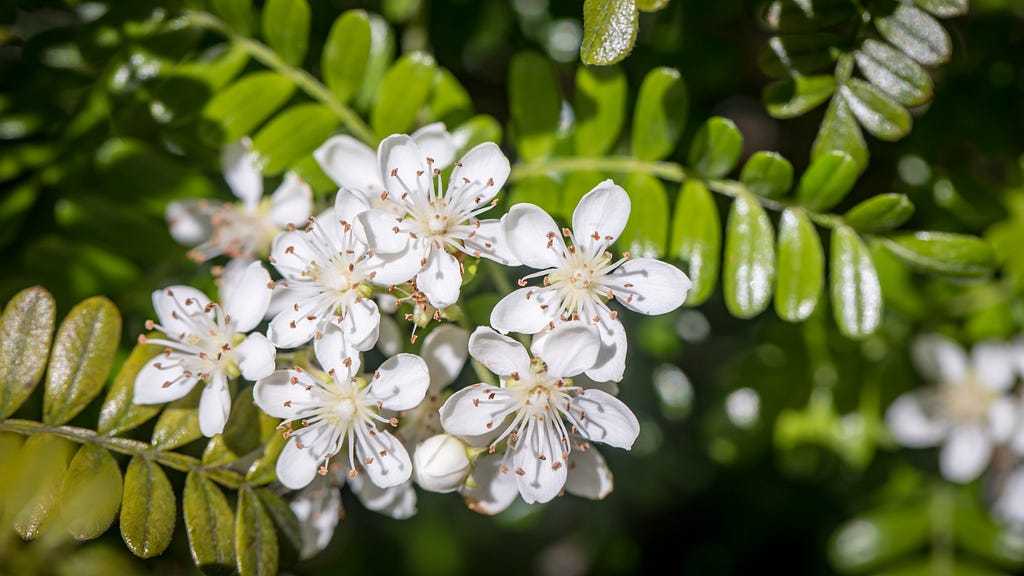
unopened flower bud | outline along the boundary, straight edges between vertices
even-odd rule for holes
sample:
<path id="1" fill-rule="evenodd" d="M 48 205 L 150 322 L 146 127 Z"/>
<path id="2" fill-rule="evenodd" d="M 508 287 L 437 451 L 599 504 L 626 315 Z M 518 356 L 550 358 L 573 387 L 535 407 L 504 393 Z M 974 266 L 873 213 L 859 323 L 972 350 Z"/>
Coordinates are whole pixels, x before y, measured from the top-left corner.
<path id="1" fill-rule="evenodd" d="M 416 448 L 414 454 L 415 481 L 423 488 L 429 491 L 443 493 L 454 491 L 463 484 L 471 469 L 471 465 L 466 452 L 466 448 L 462 441 L 455 437 L 447 434 L 439 434 L 423 441 Z"/>

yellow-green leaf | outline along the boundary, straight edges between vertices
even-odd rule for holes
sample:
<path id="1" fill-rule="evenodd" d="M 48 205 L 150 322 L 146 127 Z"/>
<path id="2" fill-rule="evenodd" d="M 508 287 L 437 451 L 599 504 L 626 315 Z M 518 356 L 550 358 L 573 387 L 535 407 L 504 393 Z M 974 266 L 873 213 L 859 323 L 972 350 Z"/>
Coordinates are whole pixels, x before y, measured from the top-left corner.
<path id="1" fill-rule="evenodd" d="M 629 251 L 633 257 L 644 257 L 659 258 L 664 254 L 668 235 L 670 211 L 668 197 L 662 182 L 652 175 L 636 172 L 627 177 L 624 187 L 631 199 L 631 210 L 628 222 L 617 242 L 620 249 Z"/>
<path id="2" fill-rule="evenodd" d="M 909 219 L 914 211 L 914 206 L 904 194 L 879 194 L 856 205 L 843 215 L 843 219 L 846 224 L 861 232 L 883 232 L 897 228 Z"/>
<path id="3" fill-rule="evenodd" d="M 823 249 L 817 232 L 804 211 L 798 208 L 788 208 L 783 212 L 780 220 L 778 242 L 778 267 L 776 288 L 774 302 L 776 312 L 783 319 L 792 322 L 799 322 L 807 319 L 815 311 L 823 284 L 825 263 Z"/>
<path id="4" fill-rule="evenodd" d="M 625 108 L 628 90 L 625 74 L 619 67 L 590 68 L 581 66 L 577 69 L 574 102 L 575 110 L 576 129 L 573 136 L 575 151 L 582 156 L 601 156 L 607 153 L 617 141 L 625 118 Z"/>
<path id="5" fill-rule="evenodd" d="M 93 539 L 103 534 L 110 526 L 116 517 L 121 503 L 122 493 L 122 478 L 119 466 L 109 451 L 95 444 L 87 443 L 82 446 L 72 460 L 63 483 L 60 505 L 62 520 L 68 532 L 78 541 Z"/>
<path id="6" fill-rule="evenodd" d="M 135 428 L 156 415 L 162 407 L 158 405 L 137 405 L 133 401 L 134 384 L 136 377 L 146 363 L 160 353 L 162 348 L 156 345 L 140 343 L 136 345 L 116 376 L 101 407 L 97 432 L 101 434 L 116 435 Z"/>
<path id="7" fill-rule="evenodd" d="M 49 353 L 55 322 L 55 304 L 51 295 L 39 286 L 23 290 L 8 302 L 0 319 L 0 420 L 7 418 L 29 397 L 43 375 Z"/>
<path id="8" fill-rule="evenodd" d="M 919 269 L 936 274 L 963 278 L 981 277 L 991 273 L 995 264 L 995 254 L 989 242 L 977 237 L 967 235 L 937 232 L 917 232 L 893 237 L 886 242 L 885 246 L 903 261 Z"/>
<path id="9" fill-rule="evenodd" d="M 786 119 L 800 116 L 817 107 L 827 100 L 836 91 L 836 81 L 832 75 L 817 75 L 813 76 L 799 76 L 773 83 L 765 87 L 763 96 L 768 112 L 775 118 Z"/>
<path id="10" fill-rule="evenodd" d="M 187 475 L 183 502 L 185 525 L 194 562 L 205 574 L 231 574 L 235 569 L 236 564 L 235 545 L 235 522 L 230 506 L 220 489 L 210 480 L 198 472 L 193 471 Z"/>
<path id="11" fill-rule="evenodd" d="M 202 436 L 199 426 L 198 406 L 204 384 L 200 383 L 186 396 L 167 405 L 156 422 L 151 442 L 156 447 L 166 450 L 170 450 L 194 441 Z"/>
<path id="12" fill-rule="evenodd" d="M 589 65 L 607 65 L 616 63 L 626 57 L 632 49 L 636 38 L 636 33 L 638 13 L 635 0 L 585 0 L 583 7 L 584 33 L 580 49 L 581 61 Z"/>
<path id="13" fill-rule="evenodd" d="M 715 116 L 706 121 L 697 132 L 692 143 L 688 155 L 688 165 L 705 178 L 719 178 L 725 175 L 734 168 L 741 154 L 743 141 L 742 136 L 733 122 L 725 118 Z"/>
<path id="14" fill-rule="evenodd" d="M 796 194 L 798 202 L 814 211 L 824 211 L 839 203 L 853 187 L 859 175 L 859 167 L 849 154 L 841 151 L 833 151 L 814 160 L 801 177 Z"/>
<path id="15" fill-rule="evenodd" d="M 402 56 L 385 74 L 381 82 L 371 113 L 371 125 L 375 133 L 381 138 L 394 134 L 408 133 L 415 123 L 417 114 L 428 101 L 433 88 L 436 65 L 433 57 L 421 52 L 414 52 Z"/>
<path id="16" fill-rule="evenodd" d="M 123 503 L 120 516 L 120 523 L 122 538 L 131 552 L 141 558 L 150 558 L 161 554 L 169 546 L 173 534 L 176 516 L 176 504 L 174 492 L 163 470 L 156 463 L 140 456 L 135 456 L 131 461 L 125 474 Z"/>
<path id="17" fill-rule="evenodd" d="M 216 140 L 220 142 L 233 142 L 252 133 L 257 127 L 273 113 L 286 103 L 295 91 L 295 85 L 287 78 L 277 73 L 267 71 L 251 73 L 236 81 L 212 98 L 203 111 L 203 115 L 218 127 L 219 131 L 216 135 Z"/>
<path id="18" fill-rule="evenodd" d="M 5 512 L 12 519 L 15 531 L 24 539 L 35 539 L 47 532 L 57 517 L 61 491 L 67 468 L 76 446 L 69 441 L 47 434 L 38 434 L 29 437 L 22 446 L 16 471 L 17 476 L 10 479 L 10 490 L 5 495 Z"/>
<path id="19" fill-rule="evenodd" d="M 776 152 L 758 151 L 751 156 L 745 164 L 741 172 L 740 179 L 750 192 L 762 197 L 773 198 L 784 196 L 792 185 L 793 177 L 793 168 L 790 162 Z"/>
<path id="20" fill-rule="evenodd" d="M 234 31 L 243 36 L 250 34 L 253 21 L 253 13 L 252 0 L 211 0 L 211 6 L 214 12 L 222 17 L 231 27 Z"/>
<path id="21" fill-rule="evenodd" d="M 262 21 L 263 35 L 270 47 L 274 49 L 285 62 L 294 66 L 300 66 L 308 49 L 310 21 L 310 9 L 306 0 L 268 0 L 263 8 Z"/>
<path id="22" fill-rule="evenodd" d="M 236 552 L 239 576 L 273 576 L 277 574 L 278 562 L 278 543 L 273 523 L 257 494 L 250 487 L 243 487 L 239 492 L 238 506 L 235 529 L 236 535 Z"/>
<path id="23" fill-rule="evenodd" d="M 371 28 L 370 19 L 364 10 L 348 10 L 334 21 L 324 46 L 321 61 L 321 73 L 325 83 L 328 87 L 342 103 L 347 103 L 359 90 L 365 75 L 371 47 Z"/>
<path id="24" fill-rule="evenodd" d="M 659 160 L 668 156 L 675 147 L 685 127 L 688 111 L 688 96 L 685 83 L 678 70 L 663 67 L 654 69 L 646 75 L 641 85 L 634 111 L 631 143 L 634 156 L 642 160 Z"/>
<path id="25" fill-rule="evenodd" d="M 276 117 L 259 131 L 253 139 L 253 147 L 264 161 L 263 172 L 269 175 L 278 174 L 310 153 L 325 141 L 333 132 L 339 121 L 337 117 L 328 107 L 319 104 L 307 103 L 293 106 Z"/>
<path id="26" fill-rule="evenodd" d="M 509 89 L 509 104 L 518 155 L 526 162 L 544 158 L 550 155 L 554 148 L 561 108 L 561 99 L 556 71 L 552 63 L 543 56 L 533 52 L 523 52 L 514 57 L 510 66 Z"/>

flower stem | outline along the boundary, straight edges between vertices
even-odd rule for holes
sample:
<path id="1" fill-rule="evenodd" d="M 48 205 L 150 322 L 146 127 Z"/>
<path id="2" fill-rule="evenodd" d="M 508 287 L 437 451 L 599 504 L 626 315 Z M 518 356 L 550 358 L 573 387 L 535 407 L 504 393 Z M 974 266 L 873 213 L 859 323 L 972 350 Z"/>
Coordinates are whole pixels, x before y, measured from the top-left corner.
<path id="1" fill-rule="evenodd" d="M 23 435 L 50 434 L 80 444 L 92 443 L 118 453 L 142 457 L 156 462 L 163 466 L 184 472 L 200 471 L 212 480 L 228 488 L 237 489 L 246 483 L 244 478 L 236 472 L 218 467 L 207 467 L 197 458 L 171 451 L 167 451 L 138 440 L 101 435 L 90 429 L 68 426 L 53 426 L 29 420 L 12 419 L 0 422 L 0 432 L 10 432 Z"/>
<path id="2" fill-rule="evenodd" d="M 336 98 L 328 88 L 316 78 L 304 70 L 290 65 L 283 61 L 273 49 L 253 39 L 237 34 L 226 23 L 209 13 L 189 10 L 182 15 L 185 21 L 195 26 L 219 33 L 241 48 L 257 61 L 291 80 L 310 97 L 329 108 L 353 134 L 369 146 L 375 147 L 380 141 L 370 128 L 356 112 Z"/>

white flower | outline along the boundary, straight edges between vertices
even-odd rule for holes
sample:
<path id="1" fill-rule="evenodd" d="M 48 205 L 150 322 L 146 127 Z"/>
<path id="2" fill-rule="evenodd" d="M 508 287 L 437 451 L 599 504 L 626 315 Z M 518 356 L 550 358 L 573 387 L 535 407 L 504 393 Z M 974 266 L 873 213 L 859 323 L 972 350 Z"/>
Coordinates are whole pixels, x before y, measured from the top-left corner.
<path id="1" fill-rule="evenodd" d="M 424 439 L 443 432 L 439 419 L 439 409 L 444 399 L 443 390 L 457 379 L 468 358 L 468 348 L 469 335 L 466 330 L 451 324 L 442 324 L 433 329 L 425 338 L 419 354 L 427 364 L 430 376 L 430 384 L 424 401 L 417 407 L 401 414 L 401 425 L 397 432 L 407 448 L 412 449 Z"/>
<path id="2" fill-rule="evenodd" d="M 167 207 L 166 215 L 172 237 L 180 243 L 187 245 L 197 245 L 190 253 L 191 258 L 201 262 L 222 255 L 234 258 L 249 260 L 266 253 L 274 236 L 289 225 L 303 222 L 310 214 L 312 207 L 312 193 L 310 187 L 294 173 L 286 174 L 283 182 L 268 200 L 262 200 L 263 180 L 249 139 L 244 139 L 223 149 L 221 159 L 225 177 L 232 191 L 242 203 L 219 203 L 206 200 L 194 200 L 171 202 Z"/>
<path id="3" fill-rule="evenodd" d="M 994 503 L 993 510 L 994 515 L 1003 521 L 1018 528 L 1024 525 L 1024 467 L 1018 467 L 1011 472 L 1003 484 L 1001 493 Z"/>
<path id="4" fill-rule="evenodd" d="M 416 445 L 413 458 L 416 484 L 429 491 L 443 493 L 455 491 L 461 486 L 470 472 L 471 466 L 466 445 L 457 437 L 447 434 L 437 434 Z"/>
<path id="5" fill-rule="evenodd" d="M 295 493 L 289 502 L 289 506 L 299 522 L 302 540 L 302 548 L 299 559 L 305 560 L 313 557 L 325 549 L 332 539 L 337 525 L 344 514 L 340 491 L 330 477 L 321 477 L 315 479 L 303 489 Z"/>
<path id="6" fill-rule="evenodd" d="M 543 358 L 537 357 L 536 348 L 532 360 L 521 344 L 488 328 L 478 328 L 469 339 L 469 354 L 502 378 L 502 387 L 477 384 L 456 392 L 440 409 L 441 423 L 448 433 L 465 438 L 472 438 L 491 433 L 498 436 L 489 442 L 492 452 L 507 438 L 507 449 L 500 474 L 514 473 L 518 491 L 527 503 L 551 501 L 565 486 L 572 435 L 626 449 L 631 447 L 639 432 L 638 421 L 628 407 L 615 397 L 597 389 L 584 389 L 572 382 L 571 377 L 581 374 L 597 360 L 600 346 L 599 336 L 593 327 L 580 324 L 559 325 L 545 338 Z"/>
<path id="7" fill-rule="evenodd" d="M 597 365 L 586 373 L 596 381 L 621 381 L 625 366 L 626 336 L 616 311 L 610 309 L 606 301 L 614 299 L 627 308 L 648 315 L 667 313 L 683 304 L 691 283 L 684 273 L 672 265 L 650 258 L 628 259 L 628 254 L 616 261 L 607 250 L 624 229 L 630 214 L 630 196 L 621 188 L 608 179 L 583 196 L 574 212 L 572 220 L 573 230 L 565 228 L 560 232 L 552 218 L 540 208 L 531 204 L 515 204 L 506 217 L 506 236 L 511 251 L 524 265 L 540 270 L 520 280 L 521 288 L 504 297 L 491 312 L 491 325 L 499 331 L 534 334 L 553 327 L 560 322 L 576 320 L 598 324 L 602 343 Z M 526 287 L 526 280 L 543 276 L 543 287 Z M 566 246 L 562 236 L 571 239 L 572 245 Z"/>
<path id="8" fill-rule="evenodd" d="M 1007 346 L 1001 343 L 989 342 L 975 345 L 969 357 L 957 343 L 937 335 L 919 337 L 913 347 L 914 358 L 919 370 L 938 386 L 909 392 L 897 398 L 887 410 L 886 421 L 896 441 L 907 447 L 929 447 L 941 444 L 940 469 L 944 477 L 954 482 L 970 482 L 979 476 L 989 463 L 994 445 L 1006 441 L 1016 425 L 1016 404 L 1007 394 L 1015 379 L 1012 357 Z"/>
<path id="9" fill-rule="evenodd" d="M 152 293 L 152 300 L 160 324 L 147 321 L 147 328 L 160 330 L 167 337 L 148 339 L 149 343 L 166 347 L 165 351 L 145 365 L 136 378 L 134 390 L 134 402 L 138 404 L 154 404 L 170 402 L 186 395 L 200 382 L 205 384 L 199 404 L 199 421 L 202 434 L 210 437 L 222 431 L 230 411 L 231 401 L 227 380 L 240 374 L 249 380 L 256 380 L 274 372 L 275 348 L 261 333 L 246 334 L 261 321 L 270 300 L 272 284 L 269 275 L 259 262 L 251 262 L 242 273 L 234 274 L 221 290 L 222 306 L 211 302 L 202 292 L 187 286 L 175 286 Z"/>
<path id="10" fill-rule="evenodd" d="M 408 280 L 415 277 L 417 286 L 433 307 L 441 309 L 458 301 L 462 280 L 462 264 L 449 250 L 475 257 L 486 257 L 505 264 L 518 264 L 504 241 L 504 231 L 500 220 L 479 220 L 477 216 L 493 207 L 492 201 L 508 177 L 511 168 L 508 161 L 495 143 L 484 143 L 472 148 L 452 170 L 447 191 L 443 192 L 441 170 L 410 136 L 394 135 L 380 143 L 378 156 L 385 190 L 381 196 L 392 208 L 368 210 L 358 216 L 357 232 L 374 252 L 393 261 L 394 271 L 401 270 Z"/>
<path id="11" fill-rule="evenodd" d="M 400 354 L 389 359 L 368 379 L 357 377 L 359 366 L 358 357 L 347 357 L 344 336 L 339 328 L 329 324 L 328 331 L 314 345 L 317 359 L 328 374 L 315 374 L 299 368 L 279 371 L 257 382 L 254 389 L 254 401 L 267 414 L 284 420 L 282 427 L 299 421 L 305 427 L 285 432 L 290 439 L 278 459 L 276 470 L 281 484 L 297 490 L 309 484 L 318 472 L 327 474 L 329 460 L 343 450 L 347 452 L 349 476 L 355 478 L 362 469 L 374 485 L 383 488 L 401 485 L 410 478 L 412 470 L 409 455 L 400 441 L 387 430 L 377 427 L 380 423 L 397 426 L 399 420 L 380 415 L 383 410 L 409 410 L 421 402 L 428 387 L 429 379 L 426 364 L 416 355 Z"/>

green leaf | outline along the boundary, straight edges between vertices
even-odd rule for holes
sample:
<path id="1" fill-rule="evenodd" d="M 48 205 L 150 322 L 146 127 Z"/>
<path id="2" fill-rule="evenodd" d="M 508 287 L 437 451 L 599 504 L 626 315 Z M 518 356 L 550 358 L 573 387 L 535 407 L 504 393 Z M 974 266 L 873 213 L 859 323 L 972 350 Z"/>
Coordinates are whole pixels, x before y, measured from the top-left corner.
<path id="1" fill-rule="evenodd" d="M 263 453 L 249 468 L 246 475 L 246 481 L 252 485 L 261 485 L 268 484 L 277 480 L 276 471 L 276 463 L 279 455 L 288 440 L 280 433 L 275 433 L 270 438 L 264 447 Z"/>
<path id="2" fill-rule="evenodd" d="M 153 433 L 151 444 L 156 447 L 166 450 L 171 450 L 198 439 L 202 436 L 199 426 L 198 411 L 198 405 L 205 382 L 201 382 L 186 396 L 167 405 L 157 420 Z"/>
<path id="3" fill-rule="evenodd" d="M 262 173 L 269 175 L 278 174 L 322 144 L 333 132 L 338 123 L 338 119 L 330 109 L 320 104 L 307 103 L 293 106 L 276 117 L 258 132 L 253 140 L 253 147 L 265 162 Z"/>
<path id="4" fill-rule="evenodd" d="M 631 199 L 631 213 L 625 228 L 617 241 L 620 249 L 628 250 L 633 257 L 644 257 L 659 258 L 665 253 L 668 234 L 670 210 L 668 197 L 663 184 L 655 177 L 644 173 L 634 172 L 627 179 L 624 188 Z"/>
<path id="5" fill-rule="evenodd" d="M 799 32 L 812 31 L 826 28 L 852 18 L 856 13 L 856 9 L 853 4 L 845 0 L 773 0 L 764 7 L 763 20 L 766 26 L 773 30 L 783 32 Z"/>
<path id="6" fill-rule="evenodd" d="M 685 127 L 688 110 L 688 96 L 685 83 L 678 70 L 663 67 L 654 69 L 646 75 L 641 85 L 634 111 L 631 143 L 634 156 L 641 160 L 659 160 L 668 156 L 675 147 Z"/>
<path id="7" fill-rule="evenodd" d="M 688 179 L 683 184 L 673 216 L 671 242 L 671 255 L 685 263 L 687 275 L 694 284 L 687 295 L 686 305 L 695 306 L 706 301 L 714 291 L 718 275 L 722 238 L 720 216 L 715 200 L 702 181 Z"/>
<path id="8" fill-rule="evenodd" d="M 502 143 L 502 127 L 491 115 L 481 114 L 473 117 L 451 132 L 455 141 L 465 143 L 459 150 L 460 155 L 481 143 L 488 142 Z"/>
<path id="9" fill-rule="evenodd" d="M 875 27 L 884 38 L 918 62 L 925 65 L 934 66 L 947 62 L 951 54 L 951 40 L 944 27 L 931 16 L 915 6 L 898 3 L 890 14 L 875 19 Z"/>
<path id="10" fill-rule="evenodd" d="M 928 74 L 915 62 L 900 51 L 885 43 L 870 39 L 866 39 L 858 51 L 854 53 L 854 57 L 861 72 L 870 82 L 890 95 L 899 103 L 908 106 L 917 106 L 930 100 L 932 96 L 932 81 Z"/>
<path id="11" fill-rule="evenodd" d="M 908 220 L 914 212 L 914 206 L 904 194 L 879 194 L 858 204 L 843 215 L 844 222 L 853 228 L 861 232 L 884 232 L 897 228 Z"/>
<path id="12" fill-rule="evenodd" d="M 97 433 L 113 436 L 133 429 L 155 416 L 162 409 L 161 405 L 138 405 L 133 402 L 134 384 L 137 375 L 145 365 L 162 351 L 162 347 L 150 344 L 139 343 L 132 351 L 115 378 L 107 394 L 100 411 Z"/>
<path id="13" fill-rule="evenodd" d="M 439 68 L 435 76 L 434 86 L 429 105 L 431 116 L 436 120 L 444 122 L 447 126 L 454 126 L 470 118 L 473 114 L 473 105 L 472 98 L 454 75 L 447 69 Z"/>
<path id="14" fill-rule="evenodd" d="M 274 49 L 285 62 L 294 66 L 300 66 L 308 50 L 310 22 L 310 8 L 306 0 L 268 0 L 263 8 L 262 19 L 262 25 L 263 35 L 270 47 Z"/>
<path id="15" fill-rule="evenodd" d="M 840 202 L 852 188 L 859 175 L 859 168 L 849 154 L 841 151 L 833 151 L 814 160 L 801 177 L 796 194 L 797 200 L 809 209 L 820 212 L 827 210 Z"/>
<path id="16" fill-rule="evenodd" d="M 647 12 L 652 12 L 660 10 L 667 6 L 670 0 L 636 0 L 636 3 L 639 10 Z"/>
<path id="17" fill-rule="evenodd" d="M 577 69 L 574 101 L 576 125 L 574 136 L 575 151 L 580 155 L 597 157 L 606 154 L 616 143 L 625 118 L 625 111 L 628 89 L 626 77 L 619 67 L 590 68 L 581 66 Z"/>
<path id="18" fill-rule="evenodd" d="M 832 99 L 824 118 L 817 136 L 812 146 L 811 160 L 813 161 L 836 150 L 843 151 L 849 154 L 863 171 L 868 162 L 868 150 L 858 123 L 841 94 L 836 94 Z"/>
<path id="19" fill-rule="evenodd" d="M 218 142 L 233 142 L 249 134 L 287 101 L 295 91 L 295 86 L 289 79 L 277 73 L 268 71 L 251 73 L 233 83 L 226 89 L 215 96 L 206 106 L 203 113 L 205 117 L 217 123 L 222 131 L 218 138 Z"/>
<path id="20" fill-rule="evenodd" d="M 740 179 L 750 192 L 766 198 L 776 198 L 784 196 L 792 186 L 793 176 L 793 168 L 789 161 L 776 152 L 758 151 L 748 159 L 741 172 Z"/>
<path id="21" fill-rule="evenodd" d="M 227 447 L 236 454 L 245 455 L 259 447 L 262 442 L 259 426 L 259 410 L 253 402 L 252 388 L 248 387 L 239 393 L 232 403 L 232 408 L 223 432 L 223 438 Z"/>
<path id="22" fill-rule="evenodd" d="M 941 18 L 947 18 L 967 14 L 969 6 L 969 0 L 913 0 L 917 5 L 934 15 Z"/>
<path id="23" fill-rule="evenodd" d="M 243 36 L 248 36 L 251 31 L 253 20 L 253 13 L 252 0 L 211 0 L 211 6 L 214 12 L 223 18 L 235 32 Z"/>
<path id="24" fill-rule="evenodd" d="M 362 110 L 368 110 L 376 100 L 378 89 L 394 58 L 396 47 L 395 39 L 389 23 L 382 16 L 375 14 L 370 14 L 370 50 L 363 81 L 356 98 L 356 105 Z"/>
<path id="25" fill-rule="evenodd" d="M 841 35 L 826 33 L 805 34 L 777 36 L 771 37 L 759 53 L 758 62 L 760 67 L 768 76 L 781 79 L 790 77 L 811 75 L 829 68 L 835 63 L 836 58 L 834 54 L 844 43 L 844 39 Z"/>
<path id="26" fill-rule="evenodd" d="M 170 483 L 160 466 L 142 456 L 134 456 L 125 473 L 123 503 L 120 516 L 120 523 L 122 538 L 131 552 L 141 558 L 150 558 L 163 553 L 170 543 L 174 530 L 176 511 L 175 496 Z"/>
<path id="27" fill-rule="evenodd" d="M 298 520 L 286 501 L 270 489 L 262 488 L 255 491 L 266 512 L 272 521 L 279 547 L 280 560 L 282 564 L 292 564 L 297 562 L 302 549 L 302 531 Z M 330 486 L 331 491 L 337 489 Z"/>
<path id="28" fill-rule="evenodd" d="M 9 301 L 0 317 L 0 420 L 7 419 L 29 397 L 43 375 L 49 353 L 55 322 L 55 304 L 51 295 L 44 288 L 36 286 L 21 291 Z"/>
<path id="29" fill-rule="evenodd" d="M 365 75 L 371 47 L 371 28 L 370 19 L 364 10 L 348 10 L 334 21 L 324 46 L 321 61 L 321 73 L 325 83 L 328 87 L 342 103 L 347 103 L 359 90 Z"/>
<path id="30" fill-rule="evenodd" d="M 243 47 L 234 43 L 224 43 L 212 47 L 201 54 L 198 59 L 180 64 L 173 69 L 175 73 L 197 79 L 207 84 L 214 90 L 220 89 L 242 72 L 249 60 L 248 54 Z"/>
<path id="31" fill-rule="evenodd" d="M 381 82 L 371 114 L 371 125 L 375 133 L 382 138 L 394 134 L 407 133 L 414 126 L 417 114 L 427 102 L 433 88 L 436 66 L 433 57 L 421 52 L 414 52 L 402 56 L 385 74 Z"/>
<path id="32" fill-rule="evenodd" d="M 620 61 L 626 57 L 632 49 L 635 42 L 638 16 L 637 6 L 634 0 L 585 0 L 583 7 L 584 32 L 580 51 L 582 63 L 590 65 L 609 65 Z"/>
<path id="33" fill-rule="evenodd" d="M 957 503 L 954 527 L 955 540 L 964 550 L 1018 572 L 1024 565 L 1024 540 L 1019 533 L 1004 528 L 995 523 L 984 510 L 972 499 L 961 497 Z"/>
<path id="34" fill-rule="evenodd" d="M 550 214 L 560 214 L 560 199 L 562 192 L 562 188 L 558 181 L 549 176 L 531 176 L 518 181 L 514 184 L 508 197 L 508 205 L 512 206 L 521 203 L 530 203 L 540 207 Z"/>
<path id="35" fill-rule="evenodd" d="M 514 57 L 511 64 L 509 82 L 509 105 L 516 138 L 516 147 L 520 157 L 526 162 L 544 158 L 550 155 L 554 148 L 561 107 L 561 99 L 556 71 L 552 63 L 544 57 L 534 52 L 523 52 Z"/>
<path id="36" fill-rule="evenodd" d="M 775 248 L 773 226 L 763 208 L 753 196 L 741 191 L 736 197 L 728 217 L 725 244 L 725 258 L 723 274 L 723 283 L 726 306 L 733 315 L 740 318 L 750 318 L 762 312 L 769 303 L 775 271 Z"/>
<path id="37" fill-rule="evenodd" d="M 239 459 L 239 456 L 230 450 L 230 448 L 226 445 L 222 434 L 217 434 L 208 441 L 202 455 L 202 464 L 212 467 L 221 466 L 234 462 Z"/>
<path id="38" fill-rule="evenodd" d="M 890 561 L 901 557 L 925 544 L 930 534 L 930 519 L 926 510 L 919 508 L 896 508 L 878 510 L 852 518 L 844 523 L 833 533 L 829 543 L 829 556 L 834 567 L 845 573 L 865 573 L 881 567 Z"/>
<path id="39" fill-rule="evenodd" d="M 725 175 L 735 167 L 742 151 L 742 135 L 731 120 L 717 116 L 711 118 L 702 125 L 695 136 L 688 154 L 688 164 L 706 178 L 719 178 Z"/>
<path id="40" fill-rule="evenodd" d="M 985 276 L 991 273 L 996 263 L 993 249 L 987 241 L 973 236 L 938 232 L 917 232 L 890 238 L 885 244 L 888 249 L 905 262 L 919 269 L 936 274 L 954 277 L 972 278 Z"/>
<path id="41" fill-rule="evenodd" d="M 762 95 L 769 114 L 776 118 L 784 119 L 798 117 L 817 107 L 827 100 L 836 91 L 836 81 L 832 75 L 818 75 L 814 76 L 799 76 L 773 83 L 765 87 Z"/>
<path id="42" fill-rule="evenodd" d="M 277 574 L 278 564 L 278 543 L 273 523 L 253 489 L 246 486 L 239 491 L 238 507 L 235 527 L 238 570 L 241 576 L 258 575 L 273 576 Z"/>
<path id="43" fill-rule="evenodd" d="M 840 93 L 848 104 L 851 111 L 865 129 L 879 139 L 891 141 L 898 140 L 910 132 L 912 122 L 909 112 L 902 106 L 896 102 L 875 86 L 859 79 L 853 78 L 840 88 Z"/>
<path id="44" fill-rule="evenodd" d="M 58 329 L 50 362 L 48 367 L 43 409 L 43 420 L 47 425 L 63 425 L 84 409 L 101 390 L 110 371 L 119 343 L 121 331 L 121 317 L 115 305 L 105 297 L 99 296 L 87 299 L 73 308 Z"/>
<path id="45" fill-rule="evenodd" d="M 561 217 L 567 222 L 571 220 L 574 211 L 582 197 L 607 178 L 606 174 L 591 170 L 580 170 L 567 173 L 564 179 L 560 196 L 560 210 L 551 215 L 556 218 Z"/>
<path id="46" fill-rule="evenodd" d="M 781 318 L 790 322 L 800 322 L 807 319 L 815 310 L 822 289 L 824 276 L 824 253 L 818 233 L 804 211 L 798 208 L 787 208 L 781 215 L 778 242 L 778 270 L 774 303 L 776 311 Z"/>
<path id="47" fill-rule="evenodd" d="M 46 433 L 29 436 L 22 446 L 19 457 L 18 472 L 5 496 L 5 511 L 9 518 L 13 518 L 13 526 L 18 535 L 27 540 L 34 539 L 46 533 L 56 518 L 63 484 L 68 464 L 76 446 L 68 441 Z"/>
<path id="48" fill-rule="evenodd" d="M 834 316 L 841 333 L 852 339 L 862 339 L 873 333 L 878 327 L 882 318 L 883 301 L 878 276 L 868 250 L 858 234 L 853 229 L 846 226 L 840 226 L 833 231 L 830 262 L 830 280 L 832 301 Z"/>
<path id="49" fill-rule="evenodd" d="M 235 569 L 235 523 L 231 509 L 224 495 L 214 483 L 200 473 L 194 471 L 187 474 L 183 503 L 185 524 L 191 552 L 196 565 L 206 574 L 231 574 Z"/>
<path id="50" fill-rule="evenodd" d="M 110 452 L 96 444 L 86 443 L 80 448 L 70 464 L 62 488 L 60 507 L 63 521 L 69 533 L 77 540 L 81 541 L 95 538 L 103 534 L 110 526 L 116 517 L 121 503 L 122 493 L 122 479 L 119 467 Z"/>

